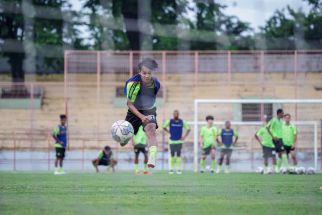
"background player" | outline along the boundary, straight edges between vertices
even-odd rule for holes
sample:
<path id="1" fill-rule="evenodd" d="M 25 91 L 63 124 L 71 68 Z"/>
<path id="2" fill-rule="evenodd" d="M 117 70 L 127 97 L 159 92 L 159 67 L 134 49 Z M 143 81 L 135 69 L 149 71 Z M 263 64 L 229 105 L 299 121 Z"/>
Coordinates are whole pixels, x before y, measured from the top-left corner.
<path id="1" fill-rule="evenodd" d="M 64 114 L 60 115 L 60 124 L 54 128 L 52 135 L 55 141 L 55 145 L 54 143 L 56 153 L 55 166 L 55 170 L 54 174 L 56 175 L 61 174 L 65 174 L 65 172 L 63 168 L 63 161 L 65 157 L 65 152 L 67 145 L 67 130 L 66 123 L 67 119 L 66 115 L 62 115 Z M 59 168 L 58 166 L 59 164 Z"/>
<path id="2" fill-rule="evenodd" d="M 267 174 L 268 172 L 268 159 L 271 158 L 276 174 L 279 170 L 276 164 L 276 158 L 275 145 L 274 145 L 272 137 L 268 131 L 266 127 L 266 126 L 270 119 L 268 118 L 266 118 L 266 123 L 257 131 L 255 135 L 255 139 L 261 144 L 263 150 L 264 164 L 264 174 Z"/>
<path id="3" fill-rule="evenodd" d="M 283 122 L 282 120 L 284 116 L 284 113 L 282 109 L 278 109 L 277 112 L 277 116 L 272 118 L 268 123 L 266 126 L 267 129 L 270 135 L 272 136 L 273 142 L 275 146 L 275 150 L 278 155 L 279 160 L 278 158 L 277 165 L 277 166 L 279 170 L 283 162 L 285 166 L 288 166 L 287 157 L 286 158 L 283 142 L 283 132 L 282 130 Z"/>
<path id="4" fill-rule="evenodd" d="M 97 158 L 93 160 L 92 159 L 92 163 L 95 168 L 97 173 L 99 172 L 98 166 L 102 165 L 105 166 L 112 167 L 112 171 L 115 172 L 115 166 L 117 163 L 118 162 L 114 159 L 113 158 L 113 154 L 112 150 L 109 146 L 105 146 L 99 153 Z"/>
<path id="5" fill-rule="evenodd" d="M 132 138 L 132 142 L 134 147 L 135 156 L 134 163 L 135 169 L 135 173 L 138 174 L 140 173 L 139 168 L 139 163 L 138 165 L 139 160 L 139 156 L 140 152 L 144 155 L 144 169 L 143 174 L 149 174 L 147 163 L 148 161 L 148 156 L 147 141 L 147 137 L 143 129 L 143 126 L 140 126 L 138 131 L 136 135 Z"/>
<path id="6" fill-rule="evenodd" d="M 214 173 L 215 163 L 216 165 L 215 156 L 215 147 L 214 145 L 218 130 L 217 129 L 213 124 L 214 117 L 210 115 L 206 117 L 207 125 L 202 127 L 200 133 L 200 139 L 199 141 L 202 148 L 202 154 L 200 162 L 200 168 L 201 166 L 200 172 L 204 174 L 206 162 L 206 158 L 210 153 L 211 155 L 211 161 L 212 159 L 211 166 L 211 173 Z"/>
<path id="7" fill-rule="evenodd" d="M 148 167 L 153 168 L 155 167 L 155 163 L 157 151 L 156 129 L 158 128 L 156 118 L 156 109 L 155 104 L 156 100 L 156 96 L 160 88 L 160 83 L 156 77 L 152 77 L 152 73 L 156 70 L 158 66 L 157 62 L 153 59 L 149 58 L 145 58 L 138 64 L 139 73 L 127 80 L 124 89 L 125 94 L 126 92 L 128 110 L 126 120 L 131 123 L 134 129 L 134 134 L 137 134 L 139 128 L 142 124 L 148 138 L 148 142 L 150 147 L 149 150 Z"/>
<path id="8" fill-rule="evenodd" d="M 290 153 L 293 161 L 293 165 L 296 166 L 297 166 L 296 150 L 295 152 L 297 141 L 297 129 L 295 125 L 290 122 L 291 120 L 291 115 L 289 114 L 285 114 L 284 117 L 285 123 L 284 123 L 282 128 L 283 132 L 283 141 L 284 147 L 287 157 L 288 160 L 289 156 Z"/>
<path id="9" fill-rule="evenodd" d="M 182 167 L 181 162 L 182 164 L 181 153 L 182 145 L 184 141 L 188 135 L 190 131 L 190 128 L 186 121 L 183 120 L 179 118 L 179 112 L 178 110 L 174 110 L 173 114 L 173 118 L 171 119 L 166 120 L 163 126 L 164 131 L 170 134 L 169 143 L 171 156 L 170 157 L 170 167 L 169 174 L 173 174 L 174 172 L 174 164 L 176 160 L 176 162 L 177 174 L 182 174 Z M 183 129 L 187 130 L 183 136 Z M 176 159 L 175 158 L 176 155 Z"/>
<path id="10" fill-rule="evenodd" d="M 217 171 L 217 173 L 220 173 L 221 171 L 224 158 L 226 157 L 225 173 L 229 173 L 230 169 L 230 160 L 233 149 L 233 146 L 235 146 L 237 142 L 238 138 L 238 134 L 236 130 L 232 129 L 231 128 L 231 123 L 230 121 L 226 121 L 225 124 L 225 128 L 221 129 L 217 137 L 217 141 L 218 145 L 220 148 L 220 157 L 218 163 L 219 163 Z M 233 142 L 233 140 L 234 136 L 235 138 Z M 219 137 L 220 135 L 220 139 Z"/>

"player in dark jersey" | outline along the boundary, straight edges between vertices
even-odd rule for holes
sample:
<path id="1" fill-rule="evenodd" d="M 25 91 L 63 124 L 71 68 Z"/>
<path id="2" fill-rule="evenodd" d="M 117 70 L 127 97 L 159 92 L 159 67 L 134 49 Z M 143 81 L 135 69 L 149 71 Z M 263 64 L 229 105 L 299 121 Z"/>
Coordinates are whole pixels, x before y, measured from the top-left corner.
<path id="1" fill-rule="evenodd" d="M 107 166 L 112 168 L 113 172 L 115 172 L 115 166 L 117 163 L 118 162 L 114 159 L 113 158 L 113 154 L 112 150 L 109 146 L 105 146 L 99 153 L 97 158 L 93 160 L 92 159 L 92 163 L 95 168 L 97 173 L 99 172 L 98 166 L 102 165 L 103 166 Z"/>
<path id="2" fill-rule="evenodd" d="M 238 135 L 236 130 L 231 128 L 231 123 L 230 121 L 226 121 L 225 124 L 225 128 L 224 128 L 219 131 L 219 135 L 217 137 L 217 142 L 220 148 L 220 154 L 219 163 L 217 171 L 217 173 L 220 173 L 221 171 L 223 162 L 225 157 L 226 157 L 225 173 L 229 173 L 230 171 L 230 160 L 233 149 L 233 146 L 235 146 L 237 142 L 238 138 Z"/>
<path id="3" fill-rule="evenodd" d="M 128 111 L 125 120 L 131 123 L 134 129 L 134 134 L 137 134 L 140 126 L 143 125 L 143 127 L 148 139 L 149 151 L 148 163 L 147 164 L 149 168 L 154 168 L 156 164 L 157 147 L 156 130 L 158 127 L 156 119 L 156 96 L 160 88 L 160 83 L 157 78 L 152 76 L 152 73 L 155 72 L 158 66 L 157 62 L 153 59 L 149 58 L 145 58 L 138 64 L 139 73 L 135 75 L 126 81 L 124 88 L 124 93 L 126 94 L 127 100 Z"/>
<path id="4" fill-rule="evenodd" d="M 165 121 L 164 125 L 163 126 L 164 131 L 170 134 L 169 143 L 171 156 L 170 157 L 170 167 L 169 174 L 174 174 L 174 169 L 173 171 L 175 161 L 176 161 L 177 167 L 177 174 L 181 174 L 182 172 L 181 159 L 181 153 L 182 145 L 184 142 L 190 131 L 190 128 L 187 122 L 179 118 L 179 112 L 180 111 L 176 110 L 173 113 L 173 118 Z M 186 131 L 184 135 L 183 134 L 183 129 L 187 130 Z M 176 154 L 176 158 L 175 160 L 175 156 Z"/>
<path id="5" fill-rule="evenodd" d="M 65 157 L 65 152 L 67 145 L 67 128 L 66 123 L 67 119 L 66 115 L 62 115 L 64 114 L 60 115 L 60 124 L 53 129 L 52 137 L 54 138 L 55 142 L 54 146 L 55 146 L 56 155 L 55 164 L 55 170 L 54 174 L 57 175 L 61 174 L 65 174 L 65 172 L 63 168 L 63 161 Z"/>

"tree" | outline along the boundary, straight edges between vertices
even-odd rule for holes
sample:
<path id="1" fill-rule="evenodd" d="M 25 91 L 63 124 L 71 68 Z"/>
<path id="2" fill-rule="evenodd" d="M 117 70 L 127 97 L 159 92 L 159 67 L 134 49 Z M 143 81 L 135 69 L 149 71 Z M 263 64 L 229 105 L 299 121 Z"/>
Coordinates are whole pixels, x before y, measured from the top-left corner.
<path id="1" fill-rule="evenodd" d="M 322 47 L 321 43 L 322 33 L 322 4 L 320 0 L 304 0 L 309 4 L 310 8 L 309 12 L 306 14 L 300 10 L 296 11 L 289 6 L 281 10 L 277 10 L 267 22 L 264 27 L 261 28 L 261 32 L 260 36 L 266 40 L 265 48 L 264 46 L 258 47 L 264 49 L 321 49 Z"/>
<path id="2" fill-rule="evenodd" d="M 1 48 L 4 56 L 8 58 L 8 62 L 11 68 L 11 74 L 13 82 L 23 82 L 25 78 L 23 64 L 24 59 L 25 55 L 23 43 L 25 33 L 24 18 L 22 14 L 22 4 L 21 0 L 13 0 L 15 1 L 4 0 L 1 4 L 2 4 L 2 8 L 6 8 L 6 10 L 1 10 L 0 15 L 0 25 L 1 27 L 0 36 L 4 41 Z"/>

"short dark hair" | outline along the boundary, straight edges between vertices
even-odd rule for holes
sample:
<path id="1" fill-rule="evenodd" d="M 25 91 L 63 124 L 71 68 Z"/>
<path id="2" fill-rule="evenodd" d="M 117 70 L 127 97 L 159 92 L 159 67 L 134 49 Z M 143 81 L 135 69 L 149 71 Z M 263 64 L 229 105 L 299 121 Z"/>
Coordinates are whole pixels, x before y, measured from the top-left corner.
<path id="1" fill-rule="evenodd" d="M 145 58 L 138 64 L 138 68 L 140 72 L 143 66 L 144 66 L 151 70 L 154 70 L 158 68 L 158 64 L 154 59 L 150 58 Z"/>
<path id="2" fill-rule="evenodd" d="M 108 151 L 110 151 L 111 150 L 110 146 L 105 146 L 104 149 Z"/>
<path id="3" fill-rule="evenodd" d="M 283 113 L 283 109 L 278 109 L 277 112 L 277 114 Z"/>
<path id="4" fill-rule="evenodd" d="M 291 117 L 292 116 L 288 113 L 284 115 L 284 117 L 287 116 Z"/>
<path id="5" fill-rule="evenodd" d="M 64 114 L 61 114 L 60 117 L 60 119 L 66 119 L 68 117 Z"/>
<path id="6" fill-rule="evenodd" d="M 214 117 L 212 115 L 208 115 L 207 117 L 206 115 L 206 121 L 210 120 L 214 120 Z"/>

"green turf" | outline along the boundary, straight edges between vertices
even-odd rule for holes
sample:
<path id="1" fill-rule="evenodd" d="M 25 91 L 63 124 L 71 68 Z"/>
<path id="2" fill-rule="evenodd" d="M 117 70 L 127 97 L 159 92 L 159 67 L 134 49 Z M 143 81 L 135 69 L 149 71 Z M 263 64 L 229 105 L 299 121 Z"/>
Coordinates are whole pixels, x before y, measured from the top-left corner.
<path id="1" fill-rule="evenodd" d="M 136 175 L 126 172 L 112 174 L 74 173 L 55 177 L 52 173 L 36 173 L 18 172 L 12 173 L 0 172 L 0 208 L 1 214 L 22 214 L 26 215 L 49 214 L 135 214 L 173 214 L 177 215 L 186 214 L 254 214 L 258 215 L 271 214 L 322 214 L 322 193 L 319 189 L 322 184 L 322 174 L 312 175 L 277 175 L 239 174 L 223 174 L 219 175 L 186 173 L 179 175 L 170 176 L 165 172 L 158 172 L 151 175 Z"/>

